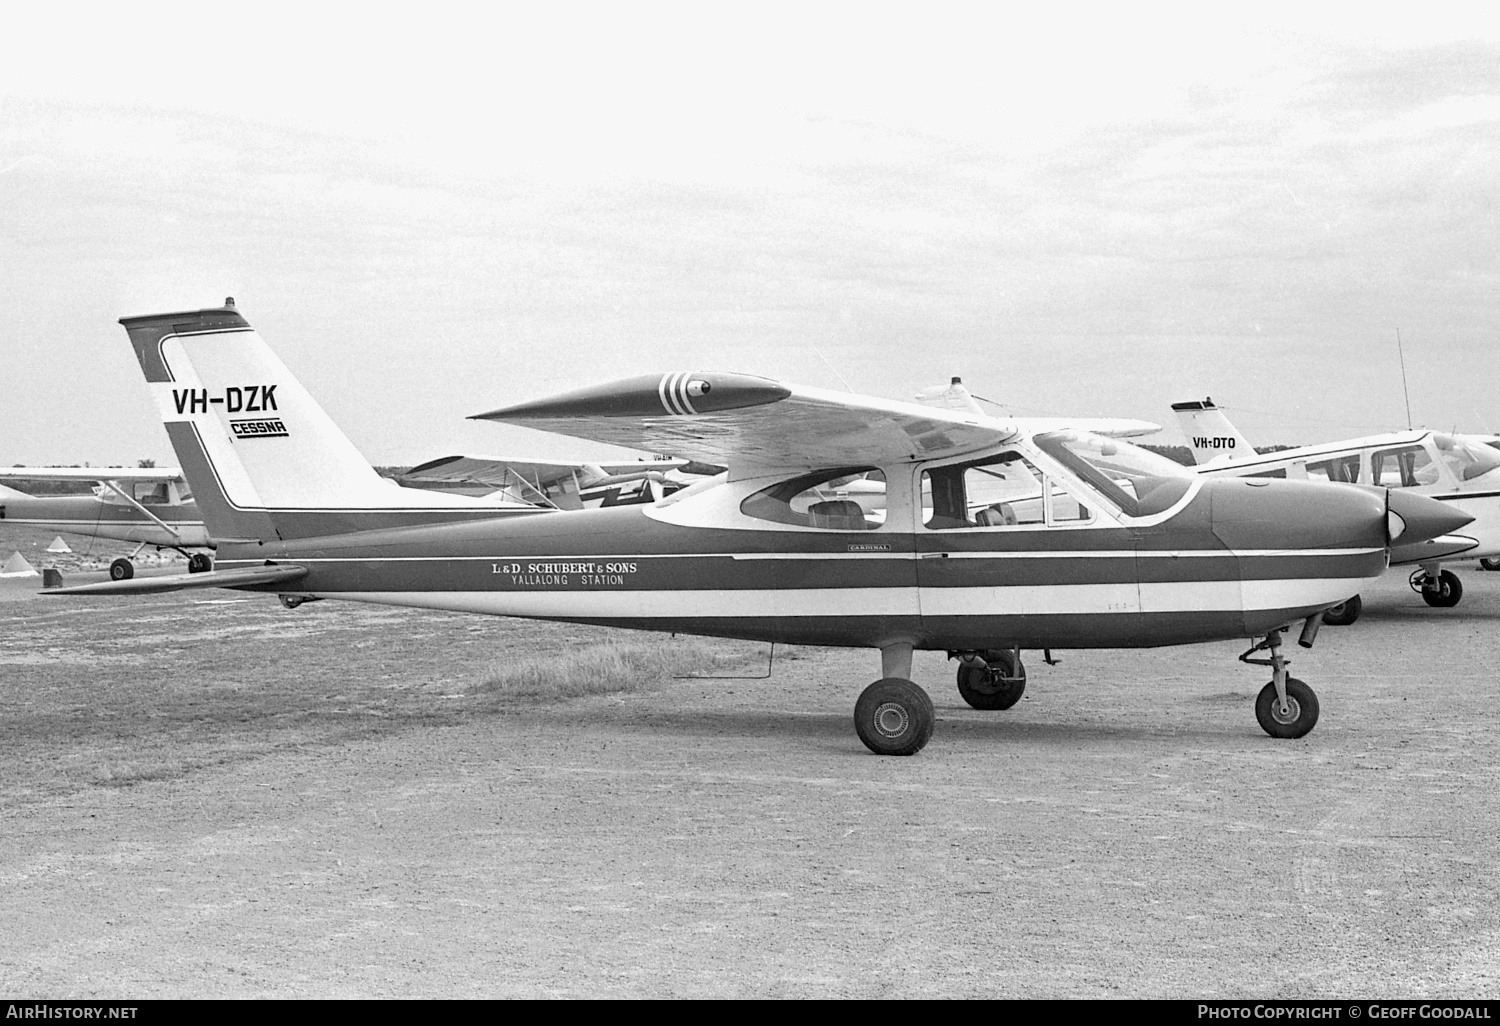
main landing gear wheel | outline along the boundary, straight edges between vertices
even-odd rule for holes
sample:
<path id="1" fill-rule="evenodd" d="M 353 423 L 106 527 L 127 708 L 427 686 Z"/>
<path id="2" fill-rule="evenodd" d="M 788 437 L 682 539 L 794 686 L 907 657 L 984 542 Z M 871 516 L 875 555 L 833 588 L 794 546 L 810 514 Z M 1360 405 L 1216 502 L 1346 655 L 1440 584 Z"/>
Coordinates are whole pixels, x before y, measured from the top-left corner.
<path id="1" fill-rule="evenodd" d="M 1279 703 L 1274 683 L 1267 683 L 1258 695 L 1255 705 L 1256 717 L 1265 732 L 1273 737 L 1291 739 L 1303 737 L 1313 729 L 1317 722 L 1319 714 L 1319 705 L 1314 691 L 1302 681 L 1288 676 L 1285 682 L 1287 701 L 1285 709 Z"/>
<path id="2" fill-rule="evenodd" d="M 854 717 L 856 730 L 862 742 L 875 754 L 903 756 L 914 754 L 922 749 L 931 737 L 934 728 L 935 714 L 931 699 L 923 689 L 911 681 L 894 676 L 876 681 L 864 690 L 856 703 Z"/>
<path id="3" fill-rule="evenodd" d="M 1435 582 L 1424 570 L 1415 571 L 1410 580 L 1411 587 L 1418 592 L 1429 606 L 1440 608 L 1450 608 L 1459 604 L 1463 593 L 1463 586 L 1457 575 L 1445 569 L 1438 574 Z"/>
<path id="4" fill-rule="evenodd" d="M 189 556 L 188 563 L 188 573 L 200 573 L 207 572 L 212 570 L 212 560 L 206 553 L 194 553 Z"/>
<path id="5" fill-rule="evenodd" d="M 1359 617 L 1362 610 L 1362 600 L 1358 594 L 1343 602 L 1324 611 L 1322 623 L 1328 626 L 1345 626 L 1353 624 Z"/>
<path id="6" fill-rule="evenodd" d="M 1482 568 L 1486 571 L 1500 571 L 1500 558 L 1483 558 L 1479 561 Z"/>
<path id="7" fill-rule="evenodd" d="M 984 667 L 972 667 L 960 665 L 957 671 L 957 684 L 961 697 L 973 708 L 983 710 L 1004 710 L 1012 707 L 1022 698 L 1026 684 L 1026 670 L 1019 657 L 1008 650 L 994 650 L 981 653 L 988 665 Z"/>
<path id="8" fill-rule="evenodd" d="M 132 561 L 121 556 L 112 561 L 109 568 L 109 574 L 112 581 L 121 581 L 131 579 L 134 575 L 134 567 Z"/>

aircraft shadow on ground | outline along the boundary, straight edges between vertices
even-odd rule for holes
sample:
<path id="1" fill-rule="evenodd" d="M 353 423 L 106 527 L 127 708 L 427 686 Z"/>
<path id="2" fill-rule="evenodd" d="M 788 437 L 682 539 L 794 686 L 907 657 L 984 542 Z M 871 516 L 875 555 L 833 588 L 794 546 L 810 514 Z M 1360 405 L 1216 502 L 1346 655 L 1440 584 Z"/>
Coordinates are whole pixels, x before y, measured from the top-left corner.
<path id="1" fill-rule="evenodd" d="M 803 739 L 824 742 L 828 748 L 868 754 L 854 732 L 852 714 L 784 712 L 746 709 L 645 711 L 622 718 L 618 712 L 579 712 L 559 708 L 547 717 L 552 720 L 621 726 L 686 737 L 761 738 Z M 996 712 L 978 712 L 963 705 L 935 704 L 937 716 L 934 738 L 959 737 L 1000 744 L 1029 742 L 1050 745 L 1068 745 L 1088 741 L 1147 741 L 1169 737 L 1184 742 L 1210 742 L 1230 736 L 1262 737 L 1251 722 L 1249 731 L 1236 724 L 1151 727 L 1122 724 L 1102 724 L 1039 722 Z"/>

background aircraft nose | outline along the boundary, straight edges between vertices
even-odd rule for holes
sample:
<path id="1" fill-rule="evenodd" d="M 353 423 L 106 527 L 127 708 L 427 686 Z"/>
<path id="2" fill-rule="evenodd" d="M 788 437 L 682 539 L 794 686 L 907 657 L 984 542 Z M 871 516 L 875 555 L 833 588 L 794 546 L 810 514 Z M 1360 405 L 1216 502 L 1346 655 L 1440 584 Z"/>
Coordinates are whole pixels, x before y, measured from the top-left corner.
<path id="1" fill-rule="evenodd" d="M 1388 489 L 1388 507 L 1389 532 L 1391 541 L 1407 546 L 1451 533 L 1472 522 L 1474 517 L 1447 504 L 1423 495 Z"/>

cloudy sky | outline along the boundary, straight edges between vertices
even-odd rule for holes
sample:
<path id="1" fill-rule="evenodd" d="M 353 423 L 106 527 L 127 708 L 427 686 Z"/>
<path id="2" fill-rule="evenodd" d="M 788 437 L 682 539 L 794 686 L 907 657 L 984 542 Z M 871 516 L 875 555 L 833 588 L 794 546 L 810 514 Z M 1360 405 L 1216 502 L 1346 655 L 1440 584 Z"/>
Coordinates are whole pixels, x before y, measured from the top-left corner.
<path id="1" fill-rule="evenodd" d="M 410 463 L 454 452 L 559 455 L 575 446 L 463 417 L 509 403 L 651 370 L 719 368 L 903 399 L 954 374 L 1014 412 L 1166 418 L 1168 402 L 1213 395 L 1256 443 L 1321 441 L 1406 426 L 1397 333 L 1401 333 L 1414 424 L 1500 432 L 1500 18 L 1473 7 L 1262 5 L 1204 15 L 1204 5 L 1098 7 L 752 4 L 322 7 L 256 3 L 231 17 L 191 4 L 68 8 L 67 15 L 7 13 L 0 50 L 0 463 L 175 462 L 117 318 L 218 304 L 228 294 L 374 463 Z"/>

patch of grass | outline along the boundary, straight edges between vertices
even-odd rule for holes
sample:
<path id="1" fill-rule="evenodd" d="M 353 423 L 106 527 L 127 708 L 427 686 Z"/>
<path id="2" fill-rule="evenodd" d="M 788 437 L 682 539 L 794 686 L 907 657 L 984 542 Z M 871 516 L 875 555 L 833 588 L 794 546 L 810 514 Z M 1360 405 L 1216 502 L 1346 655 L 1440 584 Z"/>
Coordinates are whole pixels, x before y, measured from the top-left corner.
<path id="1" fill-rule="evenodd" d="M 752 647 L 741 643 L 678 639 L 667 643 L 619 642 L 579 647 L 545 657 L 525 657 L 494 664 L 478 690 L 503 699 L 518 698 L 556 700 L 650 688 L 679 676 L 725 673 L 731 668 L 746 666 L 753 657 Z"/>
<path id="2" fill-rule="evenodd" d="M 92 782 L 98 786 L 113 787 L 127 787 L 143 782 L 167 780 L 184 776 L 193 767 L 186 763 L 144 763 L 123 762 L 102 764 L 94 768 Z"/>

